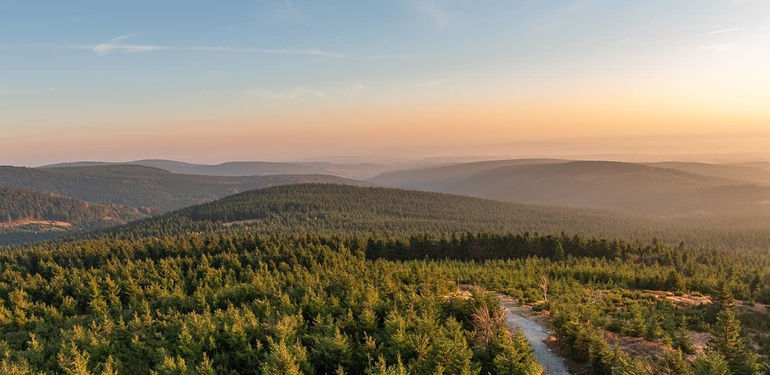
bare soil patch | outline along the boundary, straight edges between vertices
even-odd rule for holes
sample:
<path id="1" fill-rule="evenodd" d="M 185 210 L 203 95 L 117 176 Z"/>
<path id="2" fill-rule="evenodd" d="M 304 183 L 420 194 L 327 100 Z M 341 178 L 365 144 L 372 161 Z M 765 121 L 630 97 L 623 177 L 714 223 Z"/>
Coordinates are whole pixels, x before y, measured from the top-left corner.
<path id="1" fill-rule="evenodd" d="M 72 226 L 72 224 L 68 222 L 62 221 L 44 220 L 24 219 L 22 220 L 18 220 L 7 222 L 0 222 L 0 228 L 10 228 L 23 226 L 30 225 L 39 225 L 55 227 L 63 228 L 67 228 Z"/>
<path id="2" fill-rule="evenodd" d="M 262 221 L 262 219 L 251 219 L 249 220 L 245 220 L 235 221 L 223 223 L 224 226 L 228 227 L 236 225 L 248 225 L 258 223 Z"/>
<path id="3" fill-rule="evenodd" d="M 674 293 L 665 291 L 653 290 L 641 290 L 640 293 L 648 295 L 653 295 L 658 297 L 665 298 L 670 301 L 675 305 L 681 307 L 692 306 L 696 306 L 704 304 L 710 304 L 712 299 L 708 296 L 689 294 L 682 294 L 678 295 Z"/>

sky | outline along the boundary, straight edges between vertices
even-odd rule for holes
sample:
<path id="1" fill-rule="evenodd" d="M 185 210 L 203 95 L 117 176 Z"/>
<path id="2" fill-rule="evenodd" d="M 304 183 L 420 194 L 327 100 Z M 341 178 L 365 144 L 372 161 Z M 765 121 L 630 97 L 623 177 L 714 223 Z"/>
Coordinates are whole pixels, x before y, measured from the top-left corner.
<path id="1" fill-rule="evenodd" d="M 309 160 L 355 158 L 429 157 L 459 155 L 623 154 L 737 154 L 761 157 L 770 145 L 770 0 L 568 0 L 516 0 L 200 1 L 22 1 L 0 0 L 0 164 L 35 165 L 64 161 L 166 158 L 198 162 L 221 162 L 229 160 Z"/>

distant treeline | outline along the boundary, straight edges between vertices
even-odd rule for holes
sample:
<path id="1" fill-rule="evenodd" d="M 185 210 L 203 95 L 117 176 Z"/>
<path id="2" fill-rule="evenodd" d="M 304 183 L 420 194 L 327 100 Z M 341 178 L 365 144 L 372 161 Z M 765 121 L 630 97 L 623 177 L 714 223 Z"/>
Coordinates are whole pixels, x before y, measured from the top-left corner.
<path id="1" fill-rule="evenodd" d="M 110 205 L 90 203 L 75 199 L 63 197 L 50 193 L 24 189 L 10 188 L 0 186 L 0 224 L 24 220 L 43 220 L 69 222 L 75 225 L 93 223 L 104 220 L 114 220 L 121 224 L 128 219 L 141 217 L 138 213 L 130 209 L 114 205 Z"/>
<path id="2" fill-rule="evenodd" d="M 237 232 L 247 225 L 249 230 L 263 233 L 360 234 L 376 233 L 399 236 L 423 233 L 444 234 L 467 232 L 518 233 L 537 233 L 559 236 L 563 233 L 608 239 L 606 246 L 611 245 L 612 239 L 643 243 L 657 242 L 675 246 L 682 242 L 689 247 L 728 251 L 769 249 L 770 245 L 770 219 L 764 218 L 733 219 L 714 216 L 669 219 L 626 216 L 596 210 L 514 204 L 461 196 L 395 189 L 348 186 L 332 184 L 300 184 L 273 187 L 246 192 L 120 227 L 109 232 L 114 238 L 131 239 L 152 236 L 159 237 L 194 232 L 226 231 Z"/>

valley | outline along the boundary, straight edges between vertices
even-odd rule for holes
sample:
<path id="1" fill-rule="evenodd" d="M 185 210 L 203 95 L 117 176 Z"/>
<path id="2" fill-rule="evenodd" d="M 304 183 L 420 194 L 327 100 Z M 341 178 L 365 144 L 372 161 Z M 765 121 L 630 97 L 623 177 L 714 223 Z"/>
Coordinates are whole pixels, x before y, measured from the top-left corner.
<path id="1" fill-rule="evenodd" d="M 153 1 L 0 1 L 0 375 L 770 375 L 770 38 L 770 0 L 640 1 L 582 0 L 536 1 L 401 0 L 395 1 L 309 0 Z"/>
<path id="2" fill-rule="evenodd" d="M 5 220 L 0 235 L 9 246 L 0 251 L 0 314 L 0 340 L 12 354 L 1 365 L 4 372 L 75 370 L 79 363 L 93 370 L 123 373 L 223 373 L 259 365 L 268 373 L 424 373 L 437 367 L 450 374 L 479 373 L 641 373 L 641 368 L 719 368 L 719 355 L 733 355 L 727 365 L 738 371 L 766 368 L 770 265 L 766 256 L 770 227 L 761 216 L 724 214 L 642 215 L 611 209 L 507 202 L 443 193 L 379 187 L 373 183 L 318 175 L 231 177 L 183 175 L 141 166 L 88 166 L 34 170 L 4 169 L 13 187 L 3 188 Z M 524 172 L 569 179 L 570 187 L 600 180 L 595 173 L 611 179 L 658 179 L 657 167 L 542 160 L 516 160 L 449 167 L 451 179 L 463 180 L 465 174 Z M 734 180 L 667 169 L 667 190 L 690 189 L 693 182 L 705 188 L 733 190 Z M 735 344 L 747 349 L 720 346 L 718 330 L 742 326 L 747 332 Z M 446 167 L 424 173 L 392 172 L 404 181 L 415 177 L 437 182 L 447 176 Z M 109 203 L 84 202 L 58 194 L 92 194 Z M 461 288 L 466 283 L 498 291 L 499 295 Z M 181 194 L 165 195 L 163 188 L 188 184 Z M 124 346 L 123 336 L 132 335 L 142 346 Z M 152 210 L 120 206 L 119 202 L 138 202 Z M 54 189 L 50 192 L 29 190 L 29 186 Z M 647 181 L 634 187 L 643 190 L 651 186 Z M 554 332 L 543 336 L 543 324 Z M 252 185 L 264 187 L 238 193 Z M 515 308 L 512 299 L 527 307 Z"/>

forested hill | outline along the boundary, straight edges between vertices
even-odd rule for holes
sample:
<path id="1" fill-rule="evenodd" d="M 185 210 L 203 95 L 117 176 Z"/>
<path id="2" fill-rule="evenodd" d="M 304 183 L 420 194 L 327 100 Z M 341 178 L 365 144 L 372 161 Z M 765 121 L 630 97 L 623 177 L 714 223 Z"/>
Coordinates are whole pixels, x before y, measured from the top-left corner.
<path id="1" fill-rule="evenodd" d="M 765 304 L 770 302 L 770 274 L 765 250 L 735 254 L 654 243 L 638 244 L 590 237 L 590 230 L 621 231 L 635 219 L 597 212 L 509 204 L 465 197 L 390 189 L 314 184 L 267 187 L 125 226 L 116 231 L 136 238 L 88 238 L 38 244 L 0 252 L 0 344 L 5 352 L 0 367 L 1 374 L 267 374 L 491 374 L 541 375 L 543 371 L 521 333 L 510 333 L 498 300 L 478 290 L 463 294 L 457 284 L 480 285 L 518 298 L 551 324 L 560 351 L 575 361 L 574 374 L 762 374 L 770 367 L 769 320 Z M 564 230 L 589 234 L 585 236 L 547 236 L 488 233 L 495 230 L 531 230 L 539 226 L 545 231 Z M 709 343 L 708 351 L 697 351 L 693 338 Z M 171 237 L 143 232 L 155 228 L 177 234 Z M 224 224 L 253 219 L 252 228 Z M 479 230 L 483 233 L 441 234 L 447 231 Z M 384 229 L 401 232 L 391 236 L 373 233 Z M 679 304 L 676 299 L 714 302 Z"/>
<path id="2" fill-rule="evenodd" d="M 394 168 L 386 164 L 364 163 L 301 162 L 236 161 L 210 165 L 206 164 L 195 164 L 171 160 L 153 159 L 146 159 L 126 162 L 91 162 L 87 161 L 55 164 L 42 167 L 47 168 L 97 166 L 136 165 L 162 169 L 173 173 L 214 176 L 241 176 L 264 175 L 295 174 L 315 174 L 332 175 L 353 178 L 369 177 Z"/>
<path id="3" fill-rule="evenodd" d="M 371 179 L 375 183 L 386 186 L 459 194 L 513 202 L 607 209 L 622 213 L 671 216 L 697 214 L 770 216 L 770 188 L 760 182 L 770 180 L 765 172 L 730 166 L 684 163 L 671 163 L 650 165 L 603 161 L 544 161 L 513 160 L 471 163 L 386 173 Z"/>
<path id="4" fill-rule="evenodd" d="M 135 209 L 117 205 L 92 203 L 70 198 L 63 197 L 50 193 L 24 189 L 0 187 L 0 244 L 11 243 L 31 239 L 47 238 L 54 235 L 119 225 L 144 216 Z"/>
<path id="5" fill-rule="evenodd" d="M 139 213 L 129 208 L 115 205 L 96 204 L 70 198 L 63 197 L 50 193 L 24 189 L 0 187 L 0 225 L 9 225 L 15 222 L 27 220 L 43 220 L 67 222 L 73 224 L 86 224 L 104 220 L 114 220 L 120 222 L 124 222 L 129 219 L 141 217 Z"/>
<path id="6" fill-rule="evenodd" d="M 51 192 L 64 196 L 94 202 L 111 203 L 135 207 L 148 214 L 163 212 L 209 201 L 240 192 L 275 185 L 308 182 L 351 184 L 367 184 L 359 181 L 325 175 L 286 175 L 227 177 L 176 174 L 157 168 L 129 165 L 103 166 L 52 168 L 34 168 L 0 167 L 0 186 L 17 187 Z"/>
<path id="7" fill-rule="evenodd" d="M 724 248 L 758 248 L 770 245 L 770 223 L 759 219 L 742 222 L 731 222 L 720 217 L 708 217 L 673 219 L 662 219 L 623 215 L 597 210 L 516 204 L 462 196 L 387 188 L 350 186 L 331 184 L 300 184 L 273 187 L 241 193 L 208 203 L 190 207 L 162 216 L 133 223 L 114 229 L 112 233 L 131 237 L 173 235 L 188 232 L 200 232 L 247 226 L 252 230 L 266 232 L 318 233 L 345 232 L 407 234 L 474 231 L 555 234 L 565 233 L 624 240 L 650 242 L 655 238 L 675 245 L 682 241 L 695 247 Z"/>

